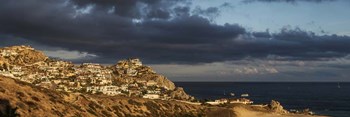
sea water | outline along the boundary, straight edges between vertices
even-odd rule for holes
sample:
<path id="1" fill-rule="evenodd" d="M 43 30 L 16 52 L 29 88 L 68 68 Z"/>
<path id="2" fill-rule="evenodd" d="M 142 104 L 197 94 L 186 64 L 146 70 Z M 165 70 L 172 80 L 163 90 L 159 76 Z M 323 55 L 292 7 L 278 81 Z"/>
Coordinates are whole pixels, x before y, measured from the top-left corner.
<path id="1" fill-rule="evenodd" d="M 257 104 L 268 104 L 272 100 L 276 100 L 280 102 L 287 110 L 294 109 L 301 109 L 310 108 L 314 113 L 322 115 L 326 115 L 336 117 L 350 117 L 350 83 L 343 83 L 331 82 L 327 83 L 299 82 L 288 83 L 282 82 L 175 82 L 176 85 L 184 88 L 187 93 L 199 99 L 215 99 L 222 98 L 239 97 L 243 94 L 249 94 L 249 98 Z M 236 94 L 235 96 L 231 96 L 230 93 Z"/>

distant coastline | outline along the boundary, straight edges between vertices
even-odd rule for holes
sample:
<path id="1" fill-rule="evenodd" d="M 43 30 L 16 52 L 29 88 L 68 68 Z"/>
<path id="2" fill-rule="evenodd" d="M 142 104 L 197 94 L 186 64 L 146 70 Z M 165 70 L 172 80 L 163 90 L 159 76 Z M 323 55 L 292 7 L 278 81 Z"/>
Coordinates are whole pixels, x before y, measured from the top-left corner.
<path id="1" fill-rule="evenodd" d="M 256 103 L 269 103 L 271 99 L 279 100 L 283 106 L 288 110 L 308 108 L 317 114 L 338 117 L 348 117 L 350 114 L 350 101 L 345 97 L 350 97 L 350 95 L 348 92 L 350 89 L 350 83 L 340 83 L 341 88 L 338 88 L 338 82 L 322 83 L 294 83 L 296 82 L 288 83 L 278 83 L 274 82 L 272 83 L 250 82 L 187 82 L 173 82 L 178 86 L 184 87 L 185 91 L 190 94 L 200 99 L 206 99 L 229 98 L 233 96 L 227 95 L 223 95 L 224 89 L 227 94 L 231 92 L 238 96 L 243 93 L 249 93 L 249 99 L 253 100 Z M 216 87 L 214 88 L 208 88 L 210 87 Z"/>

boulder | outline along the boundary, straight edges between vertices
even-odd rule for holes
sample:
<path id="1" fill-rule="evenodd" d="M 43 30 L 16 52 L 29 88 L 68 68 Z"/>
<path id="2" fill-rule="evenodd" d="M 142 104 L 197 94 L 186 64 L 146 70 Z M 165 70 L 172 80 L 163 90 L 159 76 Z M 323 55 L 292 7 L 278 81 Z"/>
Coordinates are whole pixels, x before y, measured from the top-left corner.
<path id="1" fill-rule="evenodd" d="M 280 102 L 273 100 L 272 100 L 269 106 L 270 110 L 271 110 L 277 113 L 288 113 L 288 111 L 284 109 L 282 105 L 281 106 Z"/>
<path id="2" fill-rule="evenodd" d="M 0 57 L 0 71 L 3 70 L 7 71 L 10 70 L 10 64 L 4 59 Z"/>

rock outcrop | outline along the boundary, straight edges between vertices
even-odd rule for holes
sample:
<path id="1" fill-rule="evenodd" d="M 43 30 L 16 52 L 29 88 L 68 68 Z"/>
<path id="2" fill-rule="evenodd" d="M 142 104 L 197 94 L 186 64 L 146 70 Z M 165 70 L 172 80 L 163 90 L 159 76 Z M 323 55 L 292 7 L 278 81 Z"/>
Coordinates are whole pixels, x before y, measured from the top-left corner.
<path id="1" fill-rule="evenodd" d="M 0 71 L 5 70 L 9 70 L 10 69 L 10 65 L 5 58 L 0 57 Z"/>
<path id="2" fill-rule="evenodd" d="M 110 68 L 114 71 L 115 75 L 124 78 L 135 78 L 139 80 L 154 81 L 156 82 L 158 86 L 164 87 L 170 90 L 174 90 L 176 86 L 175 86 L 173 82 L 167 79 L 166 77 L 156 73 L 155 72 L 151 67 L 143 65 L 142 64 L 140 60 L 135 58 L 131 58 L 133 59 L 122 60 L 118 61 L 116 65 L 114 65 L 111 67 Z"/>
<path id="3" fill-rule="evenodd" d="M 10 64 L 15 65 L 23 65 L 32 64 L 41 61 L 45 61 L 48 57 L 42 52 L 38 51 L 33 48 L 29 46 L 12 46 L 10 47 L 0 48 L 0 53 Z"/>
<path id="4" fill-rule="evenodd" d="M 154 77 L 151 79 L 155 81 L 160 85 L 162 85 L 166 87 L 170 90 L 174 90 L 175 88 L 175 84 L 171 81 L 169 80 L 165 77 L 161 75 L 158 75 Z"/>
<path id="5" fill-rule="evenodd" d="M 277 113 L 288 113 L 288 111 L 284 109 L 282 105 L 281 106 L 280 102 L 273 100 L 272 100 L 269 106 L 270 110 Z"/>
<path id="6" fill-rule="evenodd" d="M 178 87 L 177 86 L 174 91 L 170 93 L 170 97 L 175 98 L 173 99 L 186 100 L 193 100 L 194 98 L 194 97 L 187 95 L 183 89 L 184 88 Z"/>
<path id="7" fill-rule="evenodd" d="M 170 90 L 174 90 L 176 87 L 174 83 L 166 78 L 167 77 L 157 74 L 145 74 L 141 76 L 140 79 L 151 80 L 155 81 L 159 86 L 161 86 L 165 87 Z"/>

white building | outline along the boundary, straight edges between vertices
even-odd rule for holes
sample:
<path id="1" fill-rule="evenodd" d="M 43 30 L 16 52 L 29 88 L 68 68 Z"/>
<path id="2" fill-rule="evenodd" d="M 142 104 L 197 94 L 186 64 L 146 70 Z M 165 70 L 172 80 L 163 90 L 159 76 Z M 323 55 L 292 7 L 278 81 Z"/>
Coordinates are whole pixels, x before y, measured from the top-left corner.
<path id="1" fill-rule="evenodd" d="M 230 100 L 230 103 L 234 103 L 247 104 L 251 104 L 254 102 L 250 100 L 245 98 L 240 98 L 238 99 Z"/>
<path id="2" fill-rule="evenodd" d="M 90 86 L 92 87 L 87 87 L 86 91 L 89 92 L 95 93 L 99 92 L 103 92 L 101 93 L 108 95 L 112 95 L 110 96 L 121 94 L 121 93 L 120 91 L 116 91 L 120 88 L 116 86 Z"/>
<path id="3" fill-rule="evenodd" d="M 83 67 L 84 66 L 88 68 L 101 68 L 101 65 L 100 64 L 90 63 L 83 63 Z"/>
<path id="4" fill-rule="evenodd" d="M 142 63 L 139 59 L 135 58 L 131 58 L 130 60 L 129 58 L 129 62 L 134 66 L 137 67 L 142 66 Z"/>
<path id="5" fill-rule="evenodd" d="M 123 94 L 119 91 L 103 91 L 105 92 L 101 92 L 106 95 L 113 96 L 121 94 Z"/>
<path id="6" fill-rule="evenodd" d="M 112 81 L 110 80 L 105 79 L 101 80 L 98 81 L 100 81 L 99 84 L 101 85 L 112 84 Z"/>
<path id="7" fill-rule="evenodd" d="M 119 88 L 124 91 L 128 91 L 128 85 L 126 83 L 125 85 L 123 85 Z"/>
<path id="8" fill-rule="evenodd" d="M 130 76 L 136 76 L 138 72 L 137 71 L 137 70 L 130 68 L 129 67 L 126 71 L 127 75 Z"/>
<path id="9" fill-rule="evenodd" d="M 150 94 L 160 94 L 162 92 L 155 90 L 147 90 L 147 93 Z"/>
<path id="10" fill-rule="evenodd" d="M 0 52 L 0 55 L 4 57 L 14 56 L 18 55 L 18 53 L 12 50 L 4 50 Z"/>
<path id="11" fill-rule="evenodd" d="M 226 99 L 220 99 L 218 100 L 206 102 L 207 104 L 214 105 L 224 104 L 228 102 L 228 100 Z"/>
<path id="12" fill-rule="evenodd" d="M 151 99 L 159 99 L 161 97 L 157 94 L 146 94 L 142 97 L 144 98 Z"/>
<path id="13" fill-rule="evenodd" d="M 14 66 L 11 70 L 11 73 L 15 76 L 21 76 L 25 73 L 22 71 L 22 67 L 18 66 Z"/>
<path id="14" fill-rule="evenodd" d="M 146 85 L 147 86 L 153 86 L 157 85 L 157 82 L 153 81 L 155 80 L 151 80 L 147 82 Z"/>
<path id="15" fill-rule="evenodd" d="M 1 75 L 13 78 L 16 77 L 14 75 L 7 71 L 0 71 L 0 75 Z"/>

